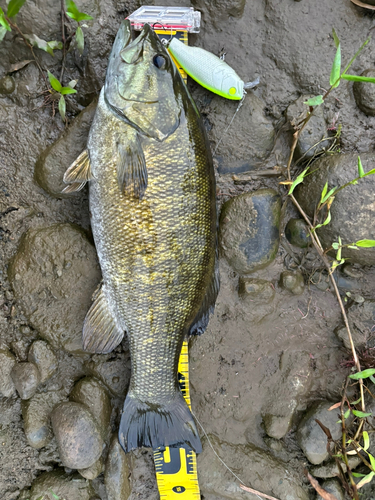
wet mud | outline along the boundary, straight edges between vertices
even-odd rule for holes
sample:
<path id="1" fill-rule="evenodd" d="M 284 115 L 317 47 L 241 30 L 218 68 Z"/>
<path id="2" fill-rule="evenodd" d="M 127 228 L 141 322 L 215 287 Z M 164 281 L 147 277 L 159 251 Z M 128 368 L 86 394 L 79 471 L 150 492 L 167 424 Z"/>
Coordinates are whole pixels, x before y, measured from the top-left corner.
<path id="1" fill-rule="evenodd" d="M 201 113 L 211 143 L 217 174 L 217 205 L 224 208 L 221 223 L 230 245 L 230 256 L 224 243 L 220 247 L 221 290 L 206 333 L 190 342 L 190 365 L 193 410 L 219 455 L 247 485 L 284 500 L 317 498 L 302 472 L 306 465 L 322 480 L 337 476 L 330 462 L 312 462 L 305 421 L 310 408 L 340 400 L 350 358 L 338 304 L 317 255 L 311 247 L 286 238 L 285 225 L 299 214 L 286 202 L 286 189 L 279 184 L 282 176 L 268 174 L 286 166 L 292 135 L 290 120 L 298 122 L 305 96 L 321 94 L 329 87 L 329 75 L 336 48 L 331 35 L 333 26 L 340 37 L 345 64 L 374 28 L 374 14 L 354 5 L 350 0 L 318 0 L 204 1 L 183 2 L 202 11 L 201 33 L 190 37 L 190 43 L 218 54 L 226 51 L 226 60 L 246 82 L 260 77 L 260 85 L 249 92 L 227 131 L 239 103 L 225 100 L 189 81 L 188 86 Z M 114 352 L 106 355 L 90 355 L 81 350 L 79 330 L 101 276 L 90 230 L 87 190 L 71 196 L 59 196 L 64 171 L 84 146 L 98 93 L 103 83 L 109 52 L 121 20 L 142 4 L 124 0 L 84 0 L 76 4 L 94 18 L 85 29 L 87 48 L 81 57 L 75 49 L 67 56 L 64 83 L 76 78 L 78 95 L 67 98 L 68 129 L 44 102 L 44 81 L 33 62 L 9 74 L 12 64 L 30 59 L 30 53 L 18 37 L 9 33 L 0 45 L 0 492 L 3 500 L 34 500 L 51 491 L 67 500 L 89 500 L 158 499 L 150 453 L 143 449 L 124 457 L 114 438 L 130 376 L 130 362 L 126 338 Z M 375 119 L 371 91 L 353 88 L 353 82 L 343 82 L 326 102 L 298 150 L 301 156 L 314 145 L 314 155 L 328 143 L 315 144 L 342 126 L 338 160 L 320 159 L 328 170 L 334 163 L 333 181 L 344 182 L 356 176 L 356 155 L 365 155 L 367 168 L 373 168 Z M 347 265 L 337 274 L 341 295 L 352 294 L 348 306 L 357 346 L 368 351 L 374 348 L 375 298 L 375 254 L 368 249 L 366 257 Z M 346 228 L 359 238 L 375 238 L 373 180 L 346 193 L 338 203 L 337 219 L 326 233 L 327 244 Z M 204 500 L 251 498 L 216 458 L 206 440 L 197 466 Z M 60 38 L 60 2 L 28 0 L 16 18 L 21 29 L 52 40 Z M 370 42 L 350 69 L 354 75 L 374 70 L 374 42 Z M 69 419 L 61 418 L 63 408 L 71 417 L 76 411 L 82 429 L 91 429 L 94 445 L 84 442 L 76 427 L 67 440 Z M 58 76 L 61 68 L 61 53 L 55 50 L 55 57 L 37 50 L 42 65 Z M 273 215 L 261 218 L 251 204 L 266 191 L 278 197 L 275 206 L 259 203 L 259 211 Z M 323 180 L 318 176 L 316 191 L 307 185 L 300 192 L 308 205 Z M 244 247 L 238 231 L 246 233 L 245 222 L 253 228 Z M 238 208 L 230 213 L 227 202 L 240 194 Z M 260 232 L 266 235 L 259 250 L 251 239 Z M 78 461 L 75 451 L 81 444 L 89 447 Z M 369 485 L 364 498 L 375 498 Z M 356 217 L 365 201 L 366 213 Z M 180 3 L 166 0 L 162 4 L 175 5 Z M 241 203 L 248 208 L 245 218 Z"/>

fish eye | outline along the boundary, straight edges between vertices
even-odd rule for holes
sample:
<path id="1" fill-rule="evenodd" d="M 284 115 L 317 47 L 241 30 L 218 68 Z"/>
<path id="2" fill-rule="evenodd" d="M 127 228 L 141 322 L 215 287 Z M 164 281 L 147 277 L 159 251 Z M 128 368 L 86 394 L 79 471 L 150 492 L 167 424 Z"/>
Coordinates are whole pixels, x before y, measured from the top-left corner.
<path id="1" fill-rule="evenodd" d="M 166 65 L 167 62 L 165 57 L 162 55 L 158 54 L 154 56 L 153 60 L 153 64 L 159 69 L 165 69 Z"/>

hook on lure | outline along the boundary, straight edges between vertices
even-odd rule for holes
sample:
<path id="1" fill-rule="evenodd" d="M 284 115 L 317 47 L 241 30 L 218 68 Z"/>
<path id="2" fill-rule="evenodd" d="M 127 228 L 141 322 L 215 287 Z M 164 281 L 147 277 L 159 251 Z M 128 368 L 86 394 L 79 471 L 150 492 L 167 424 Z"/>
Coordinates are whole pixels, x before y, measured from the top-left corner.
<path id="1" fill-rule="evenodd" d="M 201 48 L 187 46 L 176 38 L 173 38 L 165 43 L 167 48 L 185 72 L 202 86 L 215 93 L 230 100 L 241 100 L 246 93 L 246 90 L 253 88 L 259 84 L 259 78 L 251 82 L 245 83 L 229 65 L 217 56 Z"/>

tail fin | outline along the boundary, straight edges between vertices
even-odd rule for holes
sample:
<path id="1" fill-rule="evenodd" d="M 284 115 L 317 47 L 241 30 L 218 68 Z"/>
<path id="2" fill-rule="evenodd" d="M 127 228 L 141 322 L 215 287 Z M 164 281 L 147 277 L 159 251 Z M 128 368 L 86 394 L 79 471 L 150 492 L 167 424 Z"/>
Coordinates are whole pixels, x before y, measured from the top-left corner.
<path id="1" fill-rule="evenodd" d="M 130 391 L 126 397 L 119 429 L 119 441 L 125 452 L 142 447 L 151 447 L 155 449 L 159 447 L 171 446 L 186 443 L 197 453 L 201 452 L 202 448 L 199 436 L 191 413 L 181 393 L 178 391 L 172 401 L 166 405 L 159 405 L 146 403 L 137 398 Z"/>

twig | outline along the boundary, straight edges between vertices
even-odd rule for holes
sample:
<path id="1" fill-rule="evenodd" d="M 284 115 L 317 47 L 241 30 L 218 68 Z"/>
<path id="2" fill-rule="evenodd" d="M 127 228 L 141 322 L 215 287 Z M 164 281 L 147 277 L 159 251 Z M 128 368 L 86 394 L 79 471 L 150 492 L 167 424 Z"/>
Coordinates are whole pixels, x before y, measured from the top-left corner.
<path id="1" fill-rule="evenodd" d="M 344 395 L 342 399 L 340 408 L 341 414 L 342 436 L 342 449 L 343 459 L 346 466 L 352 488 L 352 492 L 355 500 L 359 500 L 357 488 L 350 468 L 347 454 L 346 449 L 346 430 L 344 413 L 344 405 L 346 398 L 346 390 L 348 383 L 349 379 L 347 379 L 344 391 Z"/>
<path id="2" fill-rule="evenodd" d="M 241 488 L 246 491 L 257 495 L 263 498 L 270 500 L 278 500 L 276 498 L 263 493 L 261 493 L 258 491 L 240 484 L 240 488 Z"/>
<path id="3" fill-rule="evenodd" d="M 66 50 L 65 26 L 65 0 L 61 0 L 61 27 L 62 37 L 63 49 L 62 66 L 60 74 L 60 77 L 59 81 L 62 82 L 62 80 L 65 68 Z"/>

